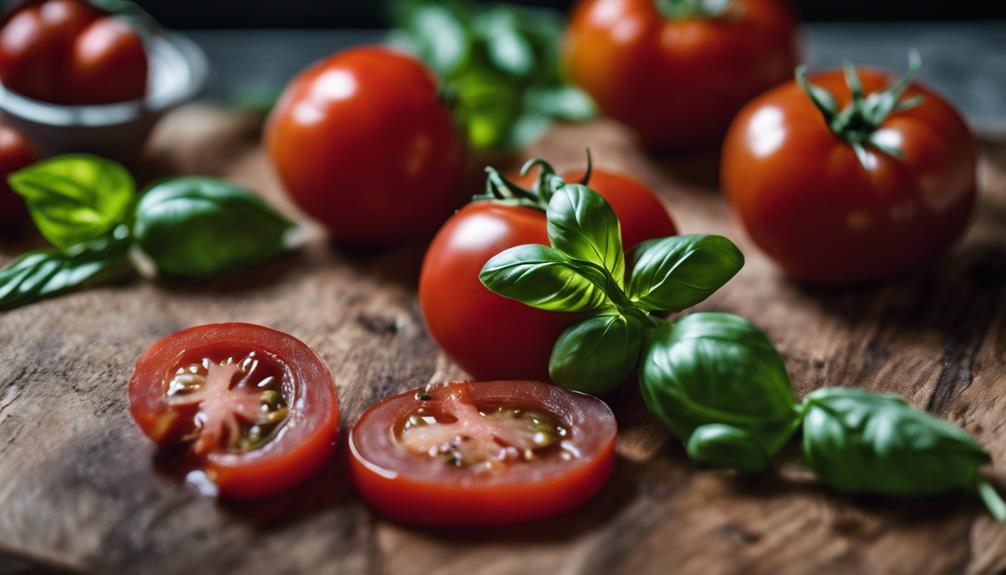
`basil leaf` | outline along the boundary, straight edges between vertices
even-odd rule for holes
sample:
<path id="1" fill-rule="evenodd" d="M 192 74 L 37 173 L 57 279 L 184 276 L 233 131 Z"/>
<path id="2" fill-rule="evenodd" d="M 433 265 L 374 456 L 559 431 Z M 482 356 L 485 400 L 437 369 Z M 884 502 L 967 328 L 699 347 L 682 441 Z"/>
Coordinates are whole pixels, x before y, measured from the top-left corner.
<path id="1" fill-rule="evenodd" d="M 694 313 L 674 323 L 661 324 L 652 330 L 645 348 L 640 375 L 641 392 L 648 408 L 678 438 L 687 441 L 698 427 L 713 423 L 727 424 L 748 432 L 768 456 L 775 454 L 785 443 L 800 421 L 784 363 L 772 344 L 762 332 L 743 318 L 723 313 Z"/>
<path id="2" fill-rule="evenodd" d="M 679 311 L 700 303 L 721 287 L 740 270 L 744 262 L 744 256 L 731 241 L 724 237 L 712 235 L 683 235 L 645 241 L 633 250 L 628 293 L 630 299 L 648 311 Z"/>
<path id="3" fill-rule="evenodd" d="M 131 244 L 126 226 L 119 226 L 111 235 L 73 246 L 65 251 L 51 249 L 29 252 L 16 259 L 0 272 L 0 310 L 7 310 L 86 286 L 112 281 L 132 274 L 133 270 L 128 258 L 128 251 Z"/>
<path id="4" fill-rule="evenodd" d="M 575 86 L 557 85 L 530 90 L 526 95 L 526 103 L 527 107 L 545 116 L 568 122 L 584 122 L 589 121 L 596 117 L 598 113 L 597 106 L 587 94 Z"/>
<path id="5" fill-rule="evenodd" d="M 763 471 L 769 467 L 769 458 L 758 441 L 754 439 L 748 431 L 729 425 L 717 423 L 711 423 L 697 427 L 688 439 L 686 446 L 688 457 L 697 462 L 714 468 L 732 468 L 743 472 L 752 473 Z"/>
<path id="6" fill-rule="evenodd" d="M 581 184 L 568 184 L 559 189 L 551 198 L 546 212 L 548 236 L 552 246 L 572 257 L 597 264 L 609 272 L 619 287 L 624 285 L 625 263 L 621 240 L 620 223 L 611 207 L 599 193 Z"/>
<path id="7" fill-rule="evenodd" d="M 618 315 L 600 315 L 585 320 L 566 329 L 555 342 L 549 364 L 549 375 L 553 382 L 563 387 L 596 395 L 613 390 L 625 380 L 635 367 L 642 341 L 642 327 L 639 320 Z"/>
<path id="8" fill-rule="evenodd" d="M 134 182 L 131 176 L 120 164 L 94 156 L 75 154 L 59 156 L 34 164 L 16 172 L 9 177 L 10 186 L 24 198 L 36 225 L 43 236 L 56 247 L 65 248 L 103 236 L 125 220 L 135 198 Z"/>
<path id="9" fill-rule="evenodd" d="M 591 276 L 592 271 L 556 249 L 536 244 L 527 244 L 508 249 L 491 258 L 481 269 L 479 280 L 491 291 L 533 307 L 550 311 L 582 311 L 599 309 L 607 303 L 608 297 Z"/>
<path id="10" fill-rule="evenodd" d="M 937 494 L 957 488 L 975 488 L 980 465 L 990 461 L 990 456 L 974 438 L 957 426 L 914 408 L 898 396 L 872 393 L 861 389 L 827 388 L 810 393 L 805 400 L 806 412 L 803 427 L 803 452 L 808 464 L 825 484 L 839 491 L 912 496 Z"/>
<path id="11" fill-rule="evenodd" d="M 501 5 L 488 7 L 473 23 L 475 33 L 485 40 L 489 61 L 497 68 L 512 76 L 523 77 L 533 73 L 537 58 L 530 40 L 522 31 L 518 17 L 512 9 Z"/>
<path id="12" fill-rule="evenodd" d="M 226 182 L 209 178 L 190 177 L 170 180 L 154 185 L 141 198 L 136 211 L 133 233 L 142 250 L 152 259 L 160 273 L 175 276 L 204 277 L 238 267 L 266 261 L 291 249 L 288 239 L 295 225 L 273 209 L 257 196 L 242 188 Z"/>
<path id="13" fill-rule="evenodd" d="M 445 75 L 461 66 L 467 60 L 470 46 L 470 35 L 466 23 L 470 16 L 464 8 L 456 2 L 421 0 L 395 2 L 393 16 L 397 26 L 403 29 L 398 35 L 399 42 L 427 63 L 430 68 L 438 74 Z"/>

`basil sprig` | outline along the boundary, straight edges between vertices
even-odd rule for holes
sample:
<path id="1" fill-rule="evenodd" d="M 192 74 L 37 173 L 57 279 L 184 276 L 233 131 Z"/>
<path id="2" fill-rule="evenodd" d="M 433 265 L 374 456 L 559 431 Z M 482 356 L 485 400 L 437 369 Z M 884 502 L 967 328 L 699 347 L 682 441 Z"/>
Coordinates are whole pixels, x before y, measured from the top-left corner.
<path id="1" fill-rule="evenodd" d="M 511 6 L 507 4 L 483 4 L 465 0 L 399 0 L 393 4 L 393 41 L 420 57 L 443 80 L 446 97 L 451 101 L 474 149 L 511 151 L 522 148 L 542 134 L 554 120 L 577 122 L 590 120 L 596 116 L 596 106 L 586 94 L 565 82 L 558 71 L 564 24 L 561 14 L 547 9 Z"/>
<path id="2" fill-rule="evenodd" d="M 174 276 L 203 277 L 267 260 L 293 247 L 289 239 L 296 226 L 245 189 L 216 179 L 192 177 L 167 180 L 150 187 L 137 202 L 134 180 L 122 165 L 96 156 L 73 154 L 42 161 L 10 175 L 11 188 L 24 197 L 34 223 L 53 247 L 24 254 L 0 271 L 0 309 L 10 309 L 86 286 L 107 283 L 136 275 L 135 260 L 152 262 L 155 273 Z"/>
<path id="3" fill-rule="evenodd" d="M 967 431 L 912 407 L 899 397 L 846 388 L 828 388 L 815 391 L 797 403 L 783 360 L 767 336 L 745 319 L 725 313 L 699 312 L 669 322 L 659 316 L 700 303 L 727 281 L 743 266 L 743 256 L 728 239 L 717 236 L 679 236 L 651 240 L 638 245 L 627 258 L 621 255 L 620 225 L 604 198 L 583 184 L 565 184 L 544 161 L 531 161 L 546 168 L 531 192 L 517 187 L 492 170 L 485 200 L 532 206 L 547 201 L 548 238 L 552 246 L 526 245 L 511 248 L 490 259 L 479 274 L 483 284 L 494 292 L 544 310 L 579 313 L 582 319 L 564 332 L 554 345 L 548 370 L 553 381 L 562 386 L 593 393 L 609 391 L 638 369 L 642 396 L 650 412 L 684 443 L 689 457 L 700 464 L 751 473 L 764 471 L 772 467 L 772 459 L 802 427 L 803 458 L 824 484 L 841 492 L 907 496 L 931 495 L 957 489 L 976 491 L 996 520 L 1006 520 L 1006 504 L 979 470 L 991 457 Z"/>
<path id="4" fill-rule="evenodd" d="M 728 239 L 717 236 L 677 236 L 640 244 L 627 258 L 623 252 L 620 226 L 614 211 L 602 196 L 582 183 L 565 183 L 543 162 L 535 159 L 527 165 L 541 164 L 545 167 L 533 192 L 549 198 L 546 208 L 547 232 L 551 246 L 523 245 L 510 248 L 491 258 L 483 267 L 479 279 L 490 290 L 533 307 L 553 311 L 584 313 L 583 319 L 566 330 L 557 341 L 550 358 L 549 373 L 554 382 L 565 387 L 592 393 L 604 393 L 621 384 L 636 367 L 648 332 L 660 329 L 665 322 L 653 313 L 673 312 L 702 301 L 737 273 L 743 264 L 743 256 Z M 528 193 L 508 183 L 494 171 L 490 171 L 490 181 L 505 192 L 499 201 Z M 675 291 L 679 286 L 689 286 L 687 290 Z M 626 263 L 627 259 L 634 262 L 630 270 Z"/>

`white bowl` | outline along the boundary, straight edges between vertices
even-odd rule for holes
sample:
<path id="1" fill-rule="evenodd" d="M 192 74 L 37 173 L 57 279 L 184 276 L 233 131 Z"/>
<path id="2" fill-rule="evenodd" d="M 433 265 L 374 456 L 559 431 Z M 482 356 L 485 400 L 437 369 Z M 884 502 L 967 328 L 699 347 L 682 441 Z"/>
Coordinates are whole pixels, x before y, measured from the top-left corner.
<path id="1" fill-rule="evenodd" d="M 0 113 L 5 121 L 32 141 L 43 156 L 74 152 L 91 153 L 132 165 L 139 157 L 146 141 L 156 122 L 167 112 L 195 98 L 205 87 L 208 74 L 207 58 L 201 48 L 189 39 L 177 33 L 158 32 L 145 36 L 145 44 L 149 65 L 147 96 L 143 99 L 103 105 L 67 106 L 30 99 L 6 89 L 0 83 Z"/>

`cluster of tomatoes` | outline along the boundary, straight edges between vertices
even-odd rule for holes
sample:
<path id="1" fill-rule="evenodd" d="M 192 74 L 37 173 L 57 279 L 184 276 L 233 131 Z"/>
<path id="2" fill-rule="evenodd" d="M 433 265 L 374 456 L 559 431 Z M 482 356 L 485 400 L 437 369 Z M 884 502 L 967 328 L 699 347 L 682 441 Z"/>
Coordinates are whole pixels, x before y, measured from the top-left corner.
<path id="1" fill-rule="evenodd" d="M 414 57 L 388 47 L 361 47 L 340 52 L 308 68 L 291 82 L 266 122 L 265 147 L 289 194 L 340 243 L 390 246 L 433 236 L 419 282 L 419 301 L 430 334 L 453 360 L 480 381 L 422 388 L 383 400 L 367 410 L 348 434 L 351 470 L 360 492 L 377 510 L 405 521 L 446 524 L 494 523 L 542 518 L 573 508 L 597 493 L 612 468 L 616 422 L 602 401 L 547 384 L 547 364 L 555 339 L 576 318 L 526 307 L 488 291 L 477 278 L 487 259 L 514 245 L 547 242 L 545 213 L 539 207 L 482 199 L 464 205 L 465 142 L 434 75 Z M 570 78 L 649 147 L 678 150 L 723 144 L 722 183 L 726 196 L 753 239 L 788 275 L 810 283 L 845 284 L 883 280 L 916 268 L 943 252 L 963 231 L 975 199 L 975 146 L 957 111 L 936 94 L 912 82 L 890 87 L 888 75 L 874 70 L 831 71 L 787 83 L 797 60 L 796 22 L 781 0 L 734 0 L 707 14 L 701 1 L 582 0 L 572 16 L 564 51 Z M 286 334 L 247 324 L 220 324 L 189 329 L 164 339 L 140 357 L 128 389 L 133 416 L 146 434 L 163 446 L 181 445 L 225 497 L 248 498 L 273 494 L 306 479 L 329 458 L 339 425 L 336 389 L 327 366 L 305 344 Z M 78 0 L 48 0 L 23 7 L 0 30 L 0 79 L 6 88 L 32 98 L 62 104 L 97 104 L 143 97 L 147 71 L 142 42 L 131 28 Z M 596 169 L 588 183 L 608 201 L 621 221 L 624 247 L 677 233 L 674 222 L 652 190 L 626 174 Z M 35 159 L 30 145 L 16 134 L 0 129 L 0 171 L 15 169 Z M 1 216 L 15 209 L 0 202 Z"/>

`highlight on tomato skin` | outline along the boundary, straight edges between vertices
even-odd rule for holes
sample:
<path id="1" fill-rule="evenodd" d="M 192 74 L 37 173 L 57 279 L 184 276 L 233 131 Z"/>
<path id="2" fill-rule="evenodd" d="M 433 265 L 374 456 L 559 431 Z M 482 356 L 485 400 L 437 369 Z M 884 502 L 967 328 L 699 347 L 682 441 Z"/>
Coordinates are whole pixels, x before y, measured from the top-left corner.
<path id="1" fill-rule="evenodd" d="M 591 396 L 535 381 L 488 381 L 450 384 L 415 390 L 382 400 L 369 408 L 354 425 L 348 437 L 351 477 L 361 497 L 376 513 L 409 524 L 442 527 L 501 525 L 545 519 L 571 511 L 595 496 L 605 484 L 613 468 L 617 422 L 606 404 Z"/>
<path id="2" fill-rule="evenodd" d="M 276 494 L 297 484 L 314 474 L 330 457 L 338 431 L 338 402 L 333 379 L 326 365 L 306 344 L 287 334 L 263 326 L 239 323 L 196 326 L 163 338 L 139 357 L 129 384 L 130 412 L 142 431 L 163 449 L 183 451 L 188 467 L 203 471 L 222 499 L 252 499 Z"/>

